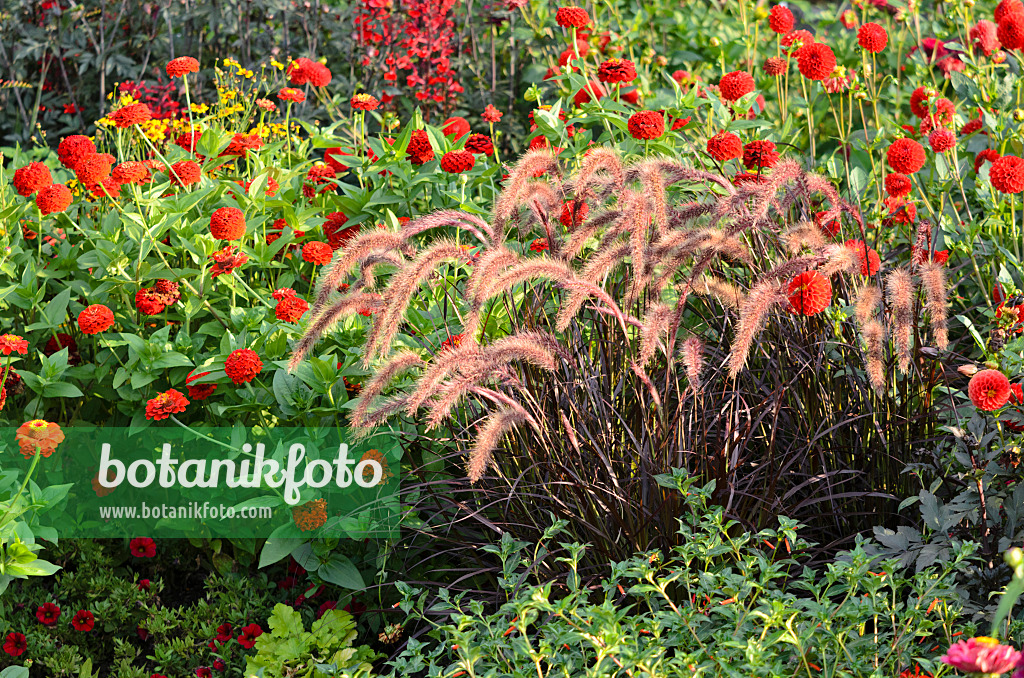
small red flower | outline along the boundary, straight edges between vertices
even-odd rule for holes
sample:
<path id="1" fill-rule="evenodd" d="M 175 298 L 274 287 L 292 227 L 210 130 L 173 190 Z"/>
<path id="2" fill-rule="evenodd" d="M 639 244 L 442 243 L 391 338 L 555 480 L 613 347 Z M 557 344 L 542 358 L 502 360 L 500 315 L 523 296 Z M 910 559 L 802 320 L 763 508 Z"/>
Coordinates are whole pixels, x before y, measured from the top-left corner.
<path id="1" fill-rule="evenodd" d="M 145 536 L 140 538 L 134 538 L 130 540 L 129 547 L 130 552 L 134 557 L 141 558 L 153 558 L 156 554 L 156 550 L 155 541 L 151 538 Z"/>
<path id="2" fill-rule="evenodd" d="M 1011 391 L 1009 380 L 1002 372 L 992 369 L 987 369 L 977 372 L 971 379 L 968 386 L 968 395 L 976 408 L 986 411 L 994 411 L 1004 406 L 1009 399 Z"/>
<path id="3" fill-rule="evenodd" d="M 350 103 L 353 109 L 368 111 L 376 110 L 379 106 L 380 102 L 374 97 L 365 93 L 359 93 L 352 96 Z"/>
<path id="4" fill-rule="evenodd" d="M 532 242 L 530 246 L 530 250 L 536 252 L 541 252 L 545 251 L 549 249 L 547 239 L 537 239 Z"/>
<path id="5" fill-rule="evenodd" d="M 214 211 L 210 220 L 210 231 L 214 238 L 228 241 L 241 239 L 245 235 L 246 225 L 244 214 L 240 209 L 233 207 L 223 207 Z"/>
<path id="6" fill-rule="evenodd" d="M 110 327 L 114 321 L 114 316 L 112 311 L 107 307 L 101 304 L 94 304 L 81 311 L 78 316 L 78 323 L 81 330 L 84 334 L 96 334 L 104 331 Z"/>
<path id="7" fill-rule="evenodd" d="M 235 385 L 251 382 L 261 371 L 263 364 L 256 352 L 250 349 L 245 348 L 233 351 L 225 362 L 225 372 Z"/>
<path id="8" fill-rule="evenodd" d="M 287 74 L 291 83 L 300 86 L 308 83 L 316 87 L 323 87 L 330 83 L 332 76 L 331 71 L 323 64 L 303 57 L 295 60 L 290 64 L 287 70 Z"/>
<path id="9" fill-rule="evenodd" d="M 199 63 L 195 58 L 187 56 L 183 56 L 170 60 L 166 67 L 166 73 L 171 78 L 179 77 L 184 78 L 187 74 L 199 72 Z"/>
<path id="10" fill-rule="evenodd" d="M 190 160 L 186 160 L 172 164 L 169 172 L 172 184 L 179 186 L 186 187 L 197 183 L 201 177 L 201 170 L 198 164 Z"/>
<path id="11" fill-rule="evenodd" d="M 559 7 L 556 13 L 556 21 L 559 26 L 567 28 L 575 27 L 576 28 L 583 28 L 589 24 L 590 18 L 586 10 L 578 7 Z"/>
<path id="12" fill-rule="evenodd" d="M 150 178 L 150 173 L 144 162 L 128 161 L 120 164 L 112 169 L 112 178 L 120 184 L 125 185 L 146 183 Z"/>
<path id="13" fill-rule="evenodd" d="M 6 635 L 5 641 L 2 647 L 5 653 L 13 657 L 17 657 L 23 654 L 27 651 L 27 640 L 24 634 L 16 632 L 11 632 Z"/>
<path id="14" fill-rule="evenodd" d="M 479 154 L 487 156 L 492 155 L 494 150 L 490 137 L 484 134 L 470 134 L 465 144 L 464 149 L 474 154 Z"/>
<path id="15" fill-rule="evenodd" d="M 281 89 L 278 93 L 278 98 L 283 101 L 298 103 L 304 102 L 306 99 L 305 95 L 300 89 L 286 87 Z"/>
<path id="16" fill-rule="evenodd" d="M 242 628 L 242 632 L 238 637 L 238 641 L 245 649 L 251 649 L 255 644 L 256 639 L 263 634 L 262 628 L 257 624 L 250 624 Z"/>
<path id="17" fill-rule="evenodd" d="M 954 132 L 945 128 L 938 128 L 931 132 L 928 139 L 930 146 L 935 153 L 944 153 L 952 149 L 956 146 L 956 136 Z"/>
<path id="18" fill-rule="evenodd" d="M 793 29 L 795 22 L 794 16 L 788 8 L 780 5 L 776 5 L 769 11 L 769 26 L 772 31 L 780 35 L 784 35 L 788 33 Z"/>
<path id="19" fill-rule="evenodd" d="M 149 579 L 140 579 L 136 584 L 138 591 L 147 591 L 151 588 L 151 583 Z"/>
<path id="20" fill-rule="evenodd" d="M 570 229 L 578 228 L 586 218 L 589 211 L 589 207 L 587 203 L 582 201 L 570 201 L 563 204 L 559 220 L 563 227 Z"/>
<path id="21" fill-rule="evenodd" d="M 302 252 L 302 260 L 317 265 L 323 265 L 331 262 L 333 251 L 329 244 L 319 241 L 310 241 L 303 245 Z"/>
<path id="22" fill-rule="evenodd" d="M 189 402 L 181 393 L 174 389 L 169 390 L 148 401 L 145 410 L 146 418 L 156 421 L 164 420 L 168 418 L 173 414 L 184 412 Z"/>
<path id="23" fill-rule="evenodd" d="M 4 334 L 0 336 L 0 354 L 7 356 L 15 352 L 22 355 L 27 355 L 28 342 L 19 335 L 9 334 Z"/>
<path id="24" fill-rule="evenodd" d="M 778 57 L 768 57 L 763 64 L 763 69 L 766 75 L 776 77 L 786 73 L 788 65 L 786 60 Z"/>
<path id="25" fill-rule="evenodd" d="M 247 254 L 241 253 L 238 247 L 229 245 L 214 253 L 211 256 L 215 263 L 211 270 L 211 277 L 214 278 L 223 274 L 229 274 L 237 268 L 245 264 L 248 260 Z"/>
<path id="26" fill-rule="evenodd" d="M 406 153 L 413 165 L 421 165 L 433 159 L 435 156 L 433 148 L 430 142 L 428 133 L 424 130 L 417 130 L 411 133 L 409 142 L 406 149 Z"/>
<path id="27" fill-rule="evenodd" d="M 210 396 L 217 388 L 217 384 L 213 383 L 209 383 L 193 384 L 193 382 L 210 374 L 210 372 L 196 374 L 194 369 L 186 378 L 186 386 L 189 393 L 189 397 L 197 401 L 204 400 Z"/>
<path id="28" fill-rule="evenodd" d="M 72 171 L 76 171 L 78 164 L 87 158 L 95 155 L 97 150 L 94 144 L 88 137 L 81 135 L 71 135 L 63 139 L 58 146 L 58 158 L 64 167 Z"/>
<path id="29" fill-rule="evenodd" d="M 774 167 L 779 162 L 779 155 L 773 142 L 765 140 L 756 140 L 746 144 L 743 149 L 743 164 L 749 170 L 761 169 Z"/>
<path id="30" fill-rule="evenodd" d="M 917 141 L 907 138 L 902 138 L 895 141 L 891 144 L 887 152 L 887 161 L 890 167 L 897 172 L 908 175 L 919 171 L 925 163 L 925 151 Z"/>
<path id="31" fill-rule="evenodd" d="M 992 186 L 997 190 L 1003 193 L 1013 194 L 1024 191 L 1024 159 L 1011 155 L 1006 155 L 994 160 L 989 171 L 989 176 Z"/>
<path id="32" fill-rule="evenodd" d="M 627 123 L 627 127 L 630 134 L 633 138 L 640 140 L 649 140 L 659 138 L 664 132 L 665 128 L 664 117 L 662 113 L 655 111 L 638 111 L 630 116 Z"/>
<path id="33" fill-rule="evenodd" d="M 900 198 L 909 195 L 912 189 L 912 182 L 910 178 L 904 174 L 894 173 L 889 173 L 884 179 L 884 184 L 886 192 L 893 197 Z"/>
<path id="34" fill-rule="evenodd" d="M 818 314 L 830 305 L 831 301 L 832 289 L 829 279 L 817 271 L 810 270 L 800 274 L 789 283 L 788 290 L 789 301 L 794 313 L 809 316 Z"/>
<path id="35" fill-rule="evenodd" d="M 12 180 L 12 184 L 20 196 L 27 197 L 40 190 L 45 188 L 53 183 L 52 177 L 49 168 L 41 162 L 33 162 L 16 170 L 15 170 Z"/>
<path id="36" fill-rule="evenodd" d="M 877 252 L 873 248 L 867 247 L 863 240 L 849 240 L 845 242 L 845 247 L 851 250 L 855 255 L 859 261 L 860 271 L 861 275 L 868 276 L 874 275 L 878 272 L 880 265 L 880 258 Z"/>
<path id="37" fill-rule="evenodd" d="M 978 153 L 974 162 L 974 171 L 979 174 L 982 164 L 985 162 L 993 163 L 1001 157 L 998 151 L 991 149 L 985 149 Z"/>
<path id="38" fill-rule="evenodd" d="M 483 120 L 489 123 L 495 123 L 499 122 L 503 114 L 491 104 L 488 104 L 481 116 Z"/>
<path id="39" fill-rule="evenodd" d="M 445 153 L 442 157 L 440 163 L 441 168 L 446 172 L 456 174 L 464 172 L 472 169 L 475 163 L 475 157 L 471 152 L 463 150 L 458 150 Z"/>
<path id="40" fill-rule="evenodd" d="M 88 632 L 92 630 L 94 626 L 94 616 L 92 612 L 85 610 L 79 610 L 74 616 L 71 622 L 74 629 L 83 632 Z"/>
<path id="41" fill-rule="evenodd" d="M 39 191 L 36 195 L 36 204 L 42 215 L 64 212 L 70 205 L 72 201 L 72 193 L 64 184 L 52 184 Z"/>
<path id="42" fill-rule="evenodd" d="M 119 128 L 127 128 L 150 121 L 152 118 L 152 111 L 147 103 L 137 103 L 125 106 L 110 114 L 109 117 Z"/>
<path id="43" fill-rule="evenodd" d="M 282 298 L 275 307 L 275 317 L 286 322 L 298 322 L 301 317 L 309 308 L 308 303 L 296 296 L 293 295 Z"/>
<path id="44" fill-rule="evenodd" d="M 831 48 L 823 43 L 813 43 L 802 47 L 795 54 L 799 71 L 805 77 L 811 80 L 823 80 L 831 76 L 836 66 L 836 58 Z"/>
<path id="45" fill-rule="evenodd" d="M 876 23 L 869 22 L 862 25 L 858 31 L 858 43 L 864 50 L 874 53 L 878 53 L 884 50 L 888 42 L 888 36 L 885 28 Z"/>
<path id="46" fill-rule="evenodd" d="M 722 77 L 719 84 L 722 99 L 732 102 L 736 101 L 745 95 L 754 90 L 755 84 L 751 75 L 744 71 L 735 71 L 727 74 Z"/>
<path id="47" fill-rule="evenodd" d="M 46 626 L 52 626 L 56 624 L 60 616 L 61 612 L 60 608 L 53 603 L 47 602 L 37 608 L 36 615 L 39 622 Z"/>
<path id="48" fill-rule="evenodd" d="M 614 58 L 605 61 L 599 66 L 598 73 L 598 78 L 601 82 L 608 83 L 628 83 L 633 81 L 637 76 L 634 63 L 628 59 Z"/>
<path id="49" fill-rule="evenodd" d="M 722 131 L 707 140 L 706 148 L 708 153 L 712 158 L 718 162 L 723 162 L 743 155 L 743 145 L 741 140 L 735 133 Z"/>

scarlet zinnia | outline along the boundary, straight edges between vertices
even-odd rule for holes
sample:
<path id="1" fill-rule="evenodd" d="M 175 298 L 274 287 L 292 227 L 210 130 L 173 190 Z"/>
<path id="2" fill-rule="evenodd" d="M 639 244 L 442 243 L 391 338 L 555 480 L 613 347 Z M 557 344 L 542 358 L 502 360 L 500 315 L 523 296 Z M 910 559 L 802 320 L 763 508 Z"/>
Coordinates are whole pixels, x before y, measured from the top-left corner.
<path id="1" fill-rule="evenodd" d="M 52 177 L 49 168 L 41 162 L 33 162 L 16 170 L 13 175 L 12 184 L 20 196 L 27 197 L 53 183 Z"/>
<path id="2" fill-rule="evenodd" d="M 110 114 L 109 117 L 119 128 L 128 128 L 134 125 L 149 122 L 152 118 L 152 112 L 148 104 L 142 103 L 137 103 L 125 106 Z"/>
<path id="3" fill-rule="evenodd" d="M 907 138 L 903 138 L 895 141 L 891 144 L 887 152 L 887 161 L 890 167 L 897 172 L 908 175 L 919 171 L 925 163 L 925 152 L 921 145 L 915 140 Z"/>
<path id="4" fill-rule="evenodd" d="M 472 169 L 475 163 L 475 157 L 471 152 L 463 150 L 458 150 L 445 153 L 442 157 L 440 163 L 442 169 L 446 172 L 456 174 L 464 172 Z"/>
<path id="5" fill-rule="evenodd" d="M 743 149 L 743 164 L 749 170 L 761 169 L 774 167 L 779 162 L 779 155 L 773 142 L 765 140 L 756 140 L 746 144 Z"/>
<path id="6" fill-rule="evenodd" d="M 566 229 L 573 229 L 579 227 L 585 219 L 589 211 L 589 207 L 587 203 L 582 201 L 570 201 L 563 204 L 559 221 Z"/>
<path id="7" fill-rule="evenodd" d="M 736 101 L 749 92 L 753 91 L 755 84 L 753 78 L 746 71 L 734 71 L 723 76 L 719 84 L 722 99 L 732 102 Z"/>
<path id="8" fill-rule="evenodd" d="M 225 372 L 235 385 L 251 382 L 261 371 L 263 364 L 256 352 L 250 349 L 245 348 L 233 351 L 225 361 Z"/>
<path id="9" fill-rule="evenodd" d="M 832 290 L 829 279 L 817 271 L 811 270 L 800 274 L 789 283 L 788 290 L 789 301 L 794 313 L 809 316 L 818 314 L 830 305 Z"/>
<path id="10" fill-rule="evenodd" d="M 28 342 L 19 335 L 9 334 L 0 335 L 0 354 L 7 356 L 13 353 L 17 353 L 23 355 L 27 355 Z"/>
<path id="11" fill-rule="evenodd" d="M 143 288 L 137 291 L 135 298 L 136 307 L 143 315 L 156 315 L 162 312 L 165 308 L 166 304 L 163 303 L 159 296 L 155 294 L 151 288 Z"/>
<path id="12" fill-rule="evenodd" d="M 578 28 L 584 27 L 590 22 L 590 18 L 588 14 L 584 9 L 577 7 L 559 7 L 556 13 L 556 21 L 559 26 L 567 28 L 573 27 Z"/>
<path id="13" fill-rule="evenodd" d="M 451 136 L 456 141 L 469 134 L 471 129 L 469 123 L 462 117 L 455 116 L 449 118 L 442 123 L 442 130 L 445 136 Z"/>
<path id="14" fill-rule="evenodd" d="M 304 313 L 309 309 L 308 303 L 296 296 L 292 295 L 283 298 L 278 302 L 275 308 L 275 317 L 286 322 L 294 323 L 299 321 Z"/>
<path id="15" fill-rule="evenodd" d="M 495 123 L 499 122 L 503 114 L 491 104 L 488 104 L 481 115 L 483 120 L 489 123 Z"/>
<path id="16" fill-rule="evenodd" d="M 157 421 L 167 419 L 173 414 L 184 412 L 189 402 L 181 393 L 174 389 L 169 389 L 156 397 L 148 401 L 145 410 L 145 418 Z"/>
<path id="17" fill-rule="evenodd" d="M 217 384 L 213 383 L 206 383 L 194 384 L 195 381 L 210 374 L 210 372 L 196 374 L 194 369 L 186 378 L 186 386 L 189 393 L 189 397 L 197 401 L 204 400 L 210 396 L 217 388 Z"/>
<path id="18" fill-rule="evenodd" d="M 169 172 L 172 184 L 179 186 L 186 187 L 197 183 L 201 177 L 201 170 L 198 164 L 190 160 L 186 160 L 172 164 Z"/>
<path id="19" fill-rule="evenodd" d="M 110 327 L 114 321 L 114 316 L 112 311 L 107 307 L 101 304 L 93 304 L 82 310 L 78 316 L 78 324 L 81 330 L 85 334 L 96 334 L 104 331 Z"/>
<path id="20" fill-rule="evenodd" d="M 306 98 L 304 93 L 300 89 L 286 87 L 281 89 L 278 93 L 278 98 L 283 101 L 298 103 L 304 102 Z"/>
<path id="21" fill-rule="evenodd" d="M 293 520 L 296 526 L 303 532 L 315 530 L 324 524 L 327 518 L 326 509 L 326 501 L 323 499 L 317 499 L 293 508 Z M 241 635 L 238 642 L 242 642 Z"/>
<path id="22" fill-rule="evenodd" d="M 792 31 L 795 22 L 793 13 L 787 8 L 780 5 L 773 6 L 769 13 L 769 26 L 772 31 L 780 35 L 784 35 Z"/>
<path id="23" fill-rule="evenodd" d="M 60 608 L 52 602 L 47 602 L 37 608 L 36 615 L 39 622 L 46 626 L 52 626 L 56 624 L 60 616 L 61 612 Z"/>
<path id="24" fill-rule="evenodd" d="M 332 248 L 326 243 L 319 241 L 311 241 L 302 246 L 302 259 L 307 262 L 317 265 L 322 265 L 330 263 L 333 253 Z"/>
<path id="25" fill-rule="evenodd" d="M 111 166 L 112 164 L 105 155 L 95 154 L 79 162 L 76 169 L 76 178 L 82 185 L 90 188 L 100 183 L 105 179 L 110 176 Z"/>
<path id="26" fill-rule="evenodd" d="M 640 140 L 649 140 L 659 138 L 664 132 L 665 128 L 664 117 L 662 113 L 655 111 L 638 111 L 630 116 L 628 120 L 627 127 L 630 134 L 633 138 Z"/>
<path id="27" fill-rule="evenodd" d="M 19 445 L 22 455 L 27 459 L 38 453 L 45 458 L 51 456 L 59 444 L 64 441 L 65 435 L 58 424 L 39 419 L 34 419 L 23 424 L 16 429 L 15 437 Z"/>
<path id="28" fill-rule="evenodd" d="M 992 411 L 1003 407 L 1008 401 L 1010 394 L 1010 384 L 1008 379 L 1000 370 L 987 369 L 977 372 L 971 379 L 968 386 L 969 397 L 976 408 L 986 411 Z"/>
<path id="29" fill-rule="evenodd" d="M 187 56 L 183 56 L 170 60 L 166 67 L 166 72 L 168 76 L 172 78 L 179 77 L 184 78 L 187 74 L 199 72 L 199 63 L 195 58 Z"/>
<path id="30" fill-rule="evenodd" d="M 736 134 L 723 131 L 708 139 L 706 146 L 707 151 L 712 158 L 718 162 L 722 162 L 739 157 L 743 154 L 743 145 L 741 140 Z"/>
<path id="31" fill-rule="evenodd" d="M 599 67 L 598 72 L 598 78 L 601 82 L 608 83 L 625 83 L 632 82 L 637 76 L 636 70 L 633 62 L 627 59 L 615 58 L 604 61 Z"/>
<path id="32" fill-rule="evenodd" d="M 214 253 L 210 256 L 215 262 L 213 267 L 211 267 L 211 278 L 230 273 L 237 268 L 245 264 L 248 260 L 247 254 L 241 253 L 238 247 L 229 245 Z"/>
<path id="33" fill-rule="evenodd" d="M 994 160 L 989 171 L 989 176 L 992 186 L 997 190 L 1003 193 L 1019 193 L 1024 191 L 1024 160 L 1016 156 L 1006 155 Z"/>
<path id="34" fill-rule="evenodd" d="M 246 233 L 246 224 L 244 214 L 240 209 L 233 207 L 223 207 L 214 211 L 210 220 L 210 231 L 214 238 L 228 241 L 241 239 Z"/>
<path id="35" fill-rule="evenodd" d="M 62 164 L 71 171 L 75 171 L 79 163 L 88 157 L 96 154 L 96 148 L 93 142 L 87 137 L 80 135 L 71 135 L 63 139 L 60 143 L 57 150 L 58 158 Z"/>
<path id="36" fill-rule="evenodd" d="M 307 58 L 299 58 L 292 62 L 289 66 L 287 73 L 292 84 L 299 85 L 311 84 L 315 87 L 323 87 L 330 83 L 332 76 L 331 72 L 325 65 Z"/>
<path id="37" fill-rule="evenodd" d="M 150 172 L 144 163 L 135 161 L 126 161 L 113 168 L 111 175 L 119 184 L 141 184 L 146 182 L 150 177 Z"/>
<path id="38" fill-rule="evenodd" d="M 70 205 L 72 201 L 72 193 L 64 184 L 53 184 L 41 190 L 36 194 L 36 204 L 42 215 L 64 212 Z"/>
<path id="39" fill-rule="evenodd" d="M 368 111 L 372 111 L 377 109 L 380 102 L 374 97 L 365 93 L 359 93 L 352 96 L 350 103 L 353 109 Z"/>
<path id="40" fill-rule="evenodd" d="M 591 102 L 595 96 L 598 100 L 603 98 L 608 94 L 599 81 L 591 80 L 586 86 L 577 91 L 573 98 L 574 104 L 580 108 L 583 104 Z M 591 94 L 593 92 L 593 98 Z"/>
<path id="41" fill-rule="evenodd" d="M 912 189 L 912 183 L 910 178 L 903 174 L 895 173 L 891 173 L 885 176 L 884 183 L 886 192 L 891 196 L 899 198 L 909 195 Z"/>
<path id="42" fill-rule="evenodd" d="M 878 271 L 880 264 L 880 259 L 878 254 L 873 248 L 867 247 L 863 240 L 849 240 L 845 242 L 845 247 L 851 250 L 857 258 L 859 262 L 861 275 L 868 276 L 874 275 Z"/>
<path id="43" fill-rule="evenodd" d="M 888 41 L 888 36 L 886 31 L 883 27 L 876 23 L 869 22 L 862 25 L 858 31 L 858 42 L 861 47 L 868 52 L 877 53 L 884 50 Z"/>
<path id="44" fill-rule="evenodd" d="M 486 135 L 477 133 L 469 136 L 465 144 L 465 150 L 470 151 L 471 153 L 489 156 L 493 154 L 493 145 L 490 138 Z"/>
<path id="45" fill-rule="evenodd" d="M 412 132 L 409 142 L 406 149 L 406 153 L 413 165 L 421 165 L 433 159 L 434 157 L 434 151 L 429 139 L 428 133 L 424 130 L 417 130 Z"/>
<path id="46" fill-rule="evenodd" d="M 829 77 L 836 68 L 836 58 L 831 48 L 823 43 L 813 43 L 800 48 L 795 54 L 799 71 L 805 77 L 811 80 L 823 80 Z"/>

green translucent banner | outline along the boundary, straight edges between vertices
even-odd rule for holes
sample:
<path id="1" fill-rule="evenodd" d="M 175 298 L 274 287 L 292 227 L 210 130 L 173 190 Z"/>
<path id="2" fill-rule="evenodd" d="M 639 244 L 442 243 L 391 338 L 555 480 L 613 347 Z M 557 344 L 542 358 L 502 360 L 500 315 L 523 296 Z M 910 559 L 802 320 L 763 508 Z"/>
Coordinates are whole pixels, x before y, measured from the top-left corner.
<path id="1" fill-rule="evenodd" d="M 137 432 L 126 428 L 77 426 L 60 429 L 65 438 L 49 450 L 54 440 L 43 437 L 42 452 L 18 502 L 24 507 L 27 502 L 37 506 L 22 516 L 23 520 L 37 513 L 42 532 L 36 535 L 68 538 L 145 537 L 162 538 L 197 537 L 255 538 L 324 537 L 344 538 L 393 537 L 397 534 L 400 449 L 392 433 L 382 432 L 356 444 L 345 428 L 232 428 L 188 429 L 179 426 L 149 427 Z M 0 428 L 0 507 L 17 495 L 35 459 L 31 448 L 39 449 L 22 429 Z"/>

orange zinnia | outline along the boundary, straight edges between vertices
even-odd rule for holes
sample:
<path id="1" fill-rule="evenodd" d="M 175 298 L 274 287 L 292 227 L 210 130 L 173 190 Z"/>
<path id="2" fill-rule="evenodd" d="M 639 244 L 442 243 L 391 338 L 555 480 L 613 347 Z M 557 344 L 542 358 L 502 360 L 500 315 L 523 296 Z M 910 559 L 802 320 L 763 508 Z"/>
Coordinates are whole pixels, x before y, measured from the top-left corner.
<path id="1" fill-rule="evenodd" d="M 58 424 L 39 419 L 34 419 L 23 424 L 16 430 L 16 438 L 25 458 L 31 458 L 37 451 L 41 453 L 43 457 L 49 457 L 55 450 L 57 445 L 65 440 L 65 435 Z"/>

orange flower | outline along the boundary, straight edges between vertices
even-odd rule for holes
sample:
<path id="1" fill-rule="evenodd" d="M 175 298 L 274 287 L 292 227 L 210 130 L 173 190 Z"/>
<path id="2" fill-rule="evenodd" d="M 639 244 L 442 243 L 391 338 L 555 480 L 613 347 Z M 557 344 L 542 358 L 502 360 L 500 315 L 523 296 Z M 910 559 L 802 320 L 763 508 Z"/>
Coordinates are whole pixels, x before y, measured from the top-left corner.
<path id="1" fill-rule="evenodd" d="M 58 445 L 65 439 L 65 435 L 58 424 L 39 419 L 34 419 L 23 424 L 16 430 L 16 437 L 24 457 L 31 458 L 37 451 L 41 453 L 43 457 L 50 457 Z"/>

